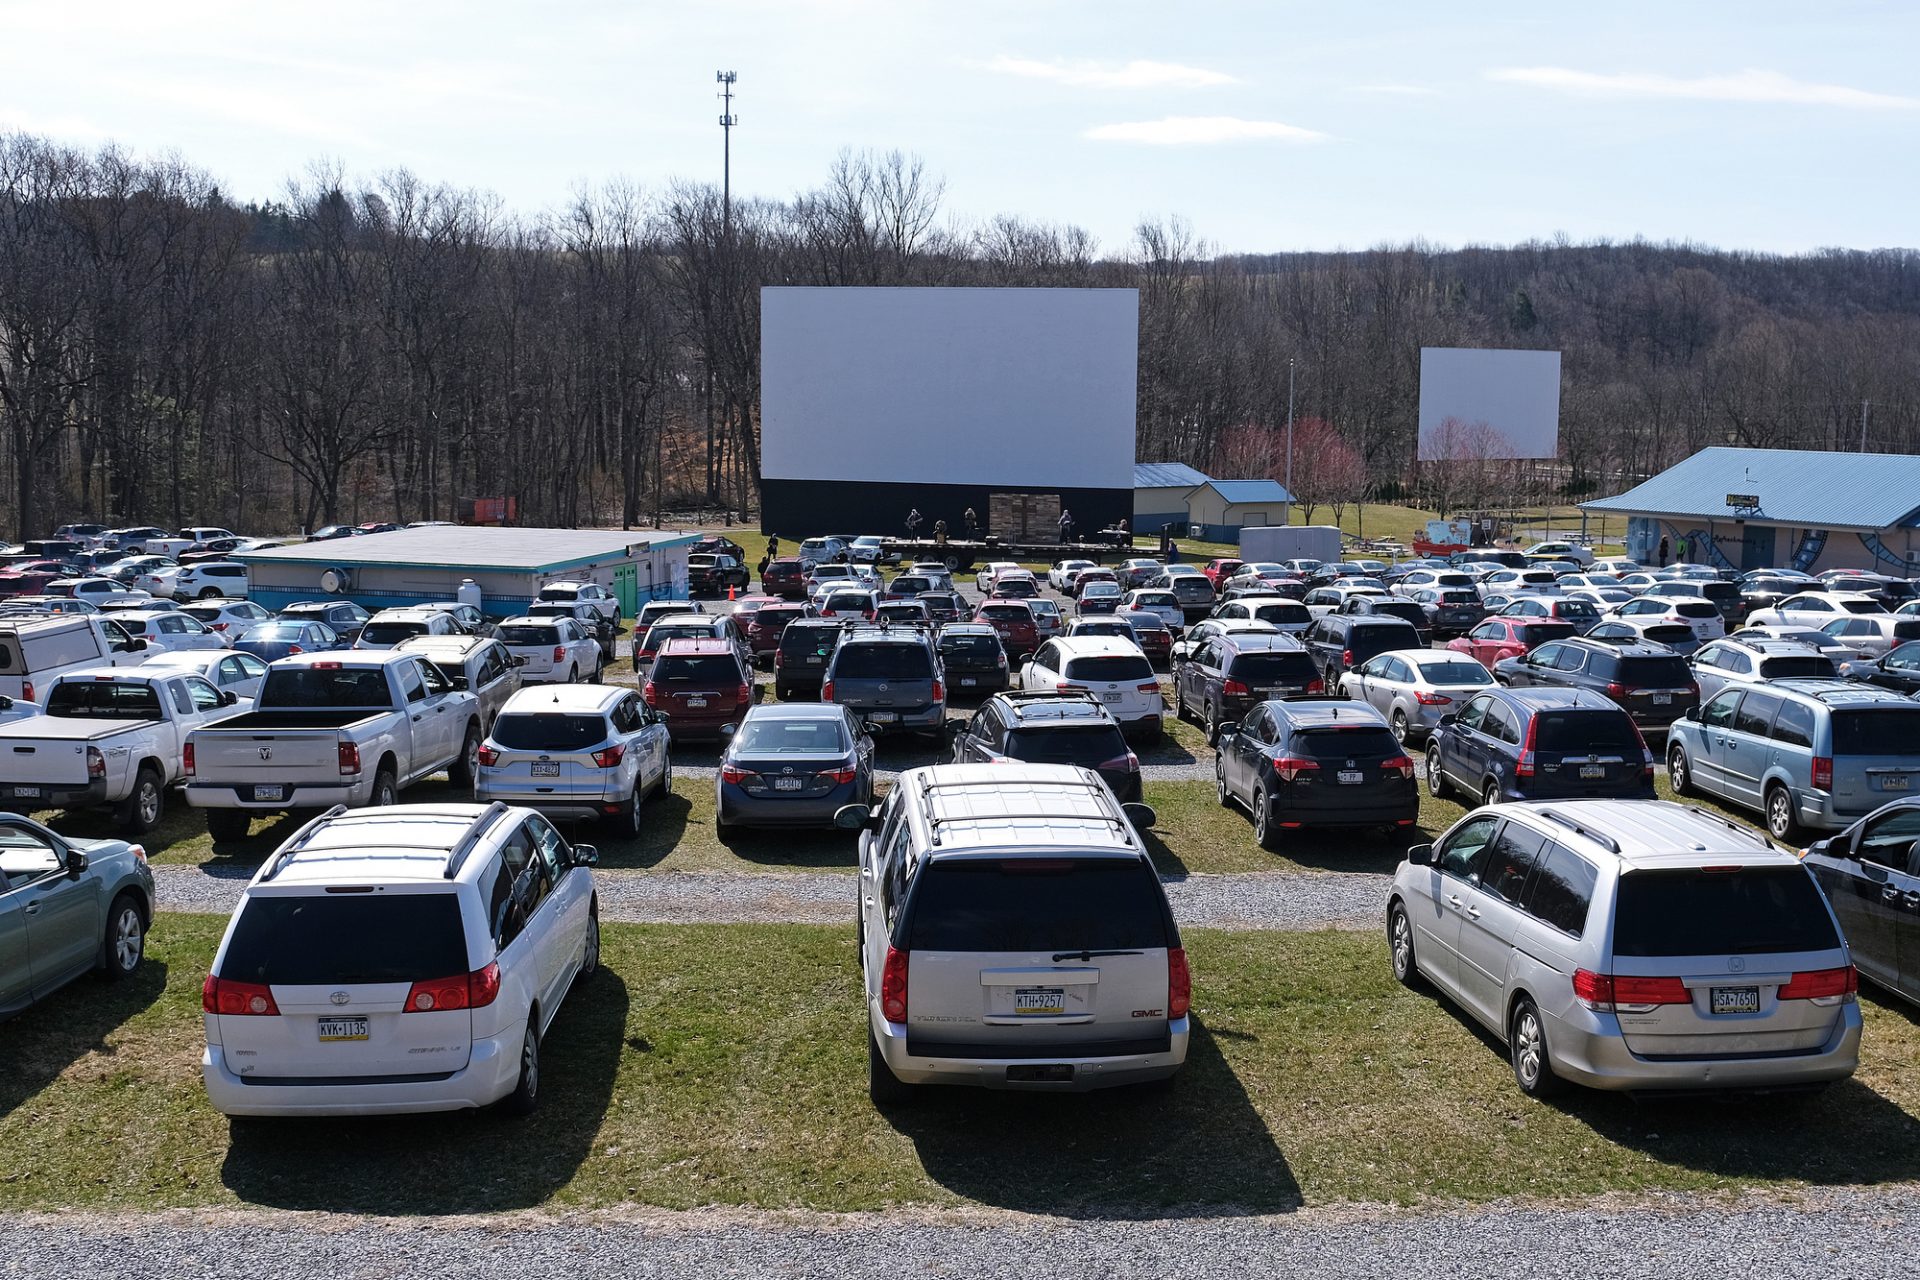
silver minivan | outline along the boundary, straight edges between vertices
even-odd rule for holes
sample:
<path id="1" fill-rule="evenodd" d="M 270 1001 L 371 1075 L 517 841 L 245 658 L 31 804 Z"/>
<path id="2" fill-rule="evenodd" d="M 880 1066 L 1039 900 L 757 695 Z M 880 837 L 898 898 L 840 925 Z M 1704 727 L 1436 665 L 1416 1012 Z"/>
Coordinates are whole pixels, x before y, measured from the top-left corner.
<path id="1" fill-rule="evenodd" d="M 1394 976 L 1411 988 L 1430 984 L 1505 1041 L 1517 1084 L 1529 1096 L 1547 1096 L 1569 1082 L 1609 1091 L 1812 1088 L 1850 1076 L 1857 1066 L 1862 1022 L 1856 999 L 1857 975 L 1828 901 L 1798 858 L 1740 825 L 1695 808 L 1667 802 L 1586 800 L 1513 803 L 1472 811 L 1432 845 L 1416 845 L 1394 873 L 1387 904 L 1387 937 Z"/>
<path id="2" fill-rule="evenodd" d="M 1920 705 L 1888 690 L 1841 680 L 1785 679 L 1762 685 L 1729 686 L 1670 728 L 1667 747 L 1668 780 L 1679 796 L 1702 792 L 1762 814 L 1769 833 L 1782 842 L 1795 839 L 1803 828 L 1837 831 L 1887 802 L 1920 791 Z"/>

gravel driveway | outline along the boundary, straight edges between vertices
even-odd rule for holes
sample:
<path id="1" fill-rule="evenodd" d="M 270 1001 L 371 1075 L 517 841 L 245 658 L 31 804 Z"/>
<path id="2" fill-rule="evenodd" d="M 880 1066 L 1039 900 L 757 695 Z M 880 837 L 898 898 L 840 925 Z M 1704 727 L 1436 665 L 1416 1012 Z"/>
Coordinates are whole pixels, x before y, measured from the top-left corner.
<path id="1" fill-rule="evenodd" d="M 388 1221 L 227 1211 L 103 1219 L 80 1215 L 0 1219 L 0 1252 L 7 1274 L 145 1280 L 211 1276 L 292 1280 L 505 1276 L 523 1280 L 567 1280 L 711 1277 L 1048 1277 L 1065 1280 L 1123 1277 L 1429 1277 L 1593 1274 L 1688 1280 L 1712 1275 L 1871 1279 L 1912 1276 L 1920 1211 L 1911 1187 L 1816 1193 L 1788 1201 L 1756 1195 L 1738 1202 L 1667 1196 L 1632 1202 L 1408 1213 L 1364 1208 L 1315 1209 L 1272 1217 L 1064 1220 L 995 1213 L 857 1215 L 843 1218 L 711 1212 Z"/>

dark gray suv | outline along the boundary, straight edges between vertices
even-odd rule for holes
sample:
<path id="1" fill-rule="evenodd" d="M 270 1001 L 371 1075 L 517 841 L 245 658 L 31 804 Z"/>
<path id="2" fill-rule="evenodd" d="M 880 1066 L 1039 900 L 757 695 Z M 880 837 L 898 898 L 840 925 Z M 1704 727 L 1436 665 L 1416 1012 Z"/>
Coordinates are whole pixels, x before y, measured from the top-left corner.
<path id="1" fill-rule="evenodd" d="M 946 715 L 946 694 L 940 657 L 931 634 L 924 626 L 852 626 L 843 634 L 827 666 L 820 700 L 847 707 L 870 734 L 906 730 L 932 735 L 944 734 Z"/>

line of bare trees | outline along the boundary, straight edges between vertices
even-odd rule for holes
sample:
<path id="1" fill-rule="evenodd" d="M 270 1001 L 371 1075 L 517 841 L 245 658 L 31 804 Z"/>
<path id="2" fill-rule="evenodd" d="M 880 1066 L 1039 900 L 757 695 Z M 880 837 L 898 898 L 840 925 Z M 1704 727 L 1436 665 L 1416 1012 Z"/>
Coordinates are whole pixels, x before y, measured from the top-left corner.
<path id="1" fill-rule="evenodd" d="M 1920 253 L 1886 250 L 1779 257 L 1640 243 L 1223 256 L 1177 217 L 1142 223 L 1131 243 L 1106 253 L 1086 231 L 1005 214 L 971 226 L 949 216 L 942 182 L 911 156 L 844 154 L 818 187 L 785 201 L 736 201 L 729 217 L 709 184 L 603 185 L 536 216 L 399 171 L 362 183 L 317 167 L 268 204 L 238 204 L 187 161 L 82 151 L 27 134 L 0 135 L 0 527 L 27 537 L 66 517 L 281 530 L 339 520 L 448 518 L 461 497 L 513 496 L 526 523 L 644 523 L 663 505 L 753 506 L 758 465 L 759 287 L 770 284 L 1134 286 L 1141 291 L 1138 457 L 1188 462 L 1219 475 L 1280 474 L 1291 360 L 1296 378 L 1295 487 L 1309 504 L 1412 497 L 1443 508 L 1468 503 L 1477 470 L 1413 463 L 1421 346 L 1525 346 L 1563 350 L 1562 458 L 1525 473 L 1573 496 L 1623 485 L 1710 443 L 1856 448 L 1898 451 L 1919 449 Z"/>

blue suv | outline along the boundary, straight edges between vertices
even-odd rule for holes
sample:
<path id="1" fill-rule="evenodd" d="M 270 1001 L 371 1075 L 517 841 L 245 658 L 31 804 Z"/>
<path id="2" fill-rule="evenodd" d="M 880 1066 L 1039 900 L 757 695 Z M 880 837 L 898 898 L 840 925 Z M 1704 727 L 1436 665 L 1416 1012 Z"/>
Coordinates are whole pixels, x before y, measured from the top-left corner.
<path id="1" fill-rule="evenodd" d="M 1426 755 L 1427 789 L 1437 798 L 1455 789 L 1488 805 L 1504 801 L 1583 798 L 1654 799 L 1653 758 L 1629 714 L 1607 698 L 1586 689 L 1545 688 L 1529 689 L 1493 688 L 1473 696 L 1457 715 L 1443 717 L 1430 739 Z"/>

